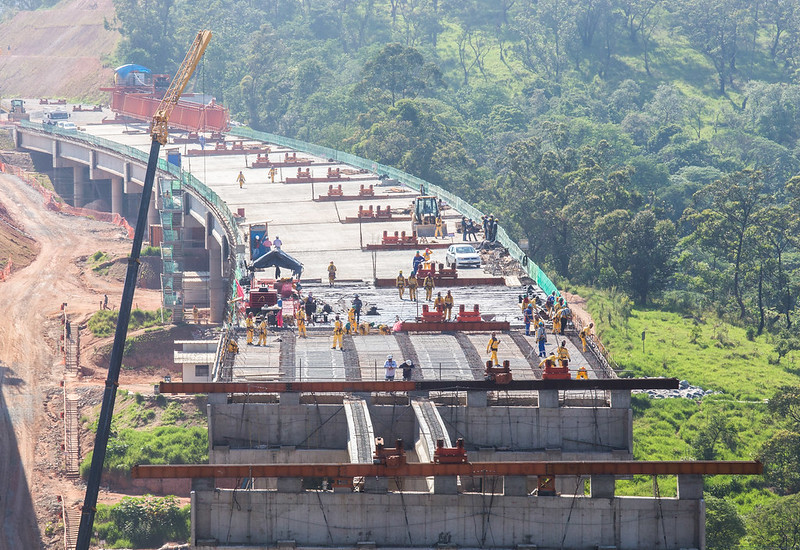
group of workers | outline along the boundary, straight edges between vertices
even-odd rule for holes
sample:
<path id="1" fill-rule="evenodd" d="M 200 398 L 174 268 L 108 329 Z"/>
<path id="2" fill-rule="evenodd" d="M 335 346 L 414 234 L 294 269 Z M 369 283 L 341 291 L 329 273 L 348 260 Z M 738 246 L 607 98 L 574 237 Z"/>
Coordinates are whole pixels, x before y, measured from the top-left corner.
<path id="1" fill-rule="evenodd" d="M 247 344 L 249 345 L 266 346 L 266 339 L 268 330 L 267 328 L 266 315 L 260 315 L 256 319 L 251 311 L 246 318 Z M 256 329 L 258 329 L 258 343 L 253 345 L 253 341 Z"/>
<path id="2" fill-rule="evenodd" d="M 240 171 L 235 181 L 239 184 L 241 190 L 246 182 L 245 176 L 242 171 Z M 275 176 L 277 175 L 277 171 L 274 166 L 270 168 L 268 173 L 271 183 L 275 183 Z M 299 172 L 299 167 L 298 170 Z"/>

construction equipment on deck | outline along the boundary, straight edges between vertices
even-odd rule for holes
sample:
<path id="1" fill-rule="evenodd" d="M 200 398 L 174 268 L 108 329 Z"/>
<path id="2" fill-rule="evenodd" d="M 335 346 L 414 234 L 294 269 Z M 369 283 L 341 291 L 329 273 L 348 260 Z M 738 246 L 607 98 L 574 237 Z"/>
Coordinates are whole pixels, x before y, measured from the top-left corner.
<path id="1" fill-rule="evenodd" d="M 412 230 L 415 235 L 419 237 L 434 237 L 436 228 L 436 219 L 440 216 L 440 212 L 438 199 L 434 196 L 420 196 L 414 199 L 414 205 L 412 213 Z"/>
<path id="2" fill-rule="evenodd" d="M 30 114 L 26 112 L 24 105 L 24 100 L 20 99 L 11 99 L 11 108 L 8 117 L 9 121 L 30 120 Z"/>
<path id="3" fill-rule="evenodd" d="M 152 141 L 133 241 L 117 322 L 115 335 L 97 430 L 92 461 L 87 482 L 86 494 L 82 510 L 76 550 L 88 550 L 90 545 L 98 495 L 111 427 L 114 405 L 138 273 L 139 260 L 152 190 L 161 145 L 166 145 L 168 141 L 168 124 L 169 118 L 203 54 L 211 38 L 211 31 L 204 30 L 198 32 L 185 58 L 163 98 L 153 118 L 151 129 Z"/>

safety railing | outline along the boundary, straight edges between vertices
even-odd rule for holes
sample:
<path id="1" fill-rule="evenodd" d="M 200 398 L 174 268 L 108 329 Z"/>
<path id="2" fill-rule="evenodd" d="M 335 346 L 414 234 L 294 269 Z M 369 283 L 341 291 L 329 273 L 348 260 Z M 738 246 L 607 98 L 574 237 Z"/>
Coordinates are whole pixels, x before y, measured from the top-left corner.
<path id="1" fill-rule="evenodd" d="M 230 134 L 239 137 L 263 141 L 305 152 L 326 159 L 330 159 L 394 179 L 425 194 L 435 196 L 469 218 L 477 220 L 484 215 L 481 211 L 452 193 L 436 185 L 392 167 L 348 153 L 322 146 L 270 133 L 257 131 L 246 127 L 238 127 L 231 130 Z M 555 285 L 536 263 L 529 259 L 516 243 L 509 237 L 504 228 L 498 227 L 497 241 L 508 250 L 509 254 L 522 265 L 531 279 L 535 280 L 538 286 L 548 295 L 554 291 L 560 294 Z"/>

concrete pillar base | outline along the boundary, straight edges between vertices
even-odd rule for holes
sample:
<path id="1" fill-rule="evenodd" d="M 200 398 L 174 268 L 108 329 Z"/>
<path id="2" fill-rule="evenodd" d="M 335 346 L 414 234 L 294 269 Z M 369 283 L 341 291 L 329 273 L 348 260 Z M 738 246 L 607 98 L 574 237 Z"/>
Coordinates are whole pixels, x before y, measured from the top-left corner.
<path id="1" fill-rule="evenodd" d="M 117 214 L 122 215 L 124 205 L 123 178 L 116 176 L 112 176 L 111 181 L 111 210 L 112 214 Z"/>
<path id="2" fill-rule="evenodd" d="M 559 408 L 559 397 L 558 390 L 538 390 L 538 404 L 539 408 Z"/>
<path id="3" fill-rule="evenodd" d="M 611 408 L 631 408 L 631 390 L 611 390 Z"/>
<path id="4" fill-rule="evenodd" d="M 487 407 L 488 401 L 488 395 L 486 391 L 467 391 L 467 406 L 472 407 Z"/>
<path id="5" fill-rule="evenodd" d="M 302 484 L 302 478 L 282 477 L 277 479 L 277 492 L 284 493 L 300 493 L 304 491 Z"/>
<path id="6" fill-rule="evenodd" d="M 615 494 L 615 476 L 611 475 L 592 475 L 590 478 L 590 484 L 591 498 L 614 498 Z"/>
<path id="7" fill-rule="evenodd" d="M 678 482 L 677 495 L 679 499 L 690 500 L 699 500 L 703 498 L 703 477 L 700 475 L 678 475 Z"/>
<path id="8" fill-rule="evenodd" d="M 504 496 L 528 496 L 527 485 L 527 476 L 504 476 L 504 481 L 503 492 Z"/>
<path id="9" fill-rule="evenodd" d="M 457 476 L 434 476 L 434 494 L 449 494 L 451 495 L 458 494 Z"/>
<path id="10" fill-rule="evenodd" d="M 85 166 L 73 166 L 73 205 L 76 207 L 83 207 L 86 203 L 86 183 L 84 174 L 85 170 Z"/>

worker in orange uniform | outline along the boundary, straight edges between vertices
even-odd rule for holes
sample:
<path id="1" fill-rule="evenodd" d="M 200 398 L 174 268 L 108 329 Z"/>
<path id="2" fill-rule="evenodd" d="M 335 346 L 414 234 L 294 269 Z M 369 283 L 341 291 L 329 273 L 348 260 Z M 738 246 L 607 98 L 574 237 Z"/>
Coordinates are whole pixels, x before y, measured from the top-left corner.
<path id="1" fill-rule="evenodd" d="M 444 312 L 445 304 L 444 299 L 440 291 L 437 295 L 436 299 L 434 301 L 434 308 L 441 314 L 445 313 Z"/>
<path id="2" fill-rule="evenodd" d="M 246 318 L 247 340 L 247 345 L 252 345 L 253 343 L 255 325 L 253 315 L 251 311 Z"/>
<path id="3" fill-rule="evenodd" d="M 500 340 L 496 338 L 496 333 L 492 331 L 491 337 L 487 345 L 487 353 L 490 353 L 490 358 L 492 365 L 497 365 L 498 361 L 497 352 L 500 344 Z"/>
<path id="4" fill-rule="evenodd" d="M 431 302 L 432 297 L 432 293 L 435 287 L 434 282 L 432 276 L 429 274 L 425 277 L 423 285 L 426 291 L 426 300 Z"/>
<path id="5" fill-rule="evenodd" d="M 239 184 L 240 185 L 240 189 L 244 187 L 243 186 L 245 182 L 245 178 L 242 171 L 240 171 L 237 177 L 237 180 L 236 180 Z"/>
<path id="6" fill-rule="evenodd" d="M 409 292 L 409 297 L 411 301 L 416 301 L 416 293 L 419 283 L 416 275 L 412 274 L 407 280 L 407 284 Z"/>
<path id="7" fill-rule="evenodd" d="M 588 374 L 588 373 L 585 366 L 581 366 L 578 370 L 576 374 L 576 379 L 580 379 L 587 380 L 589 379 Z"/>
<path id="8" fill-rule="evenodd" d="M 566 341 L 562 339 L 561 345 L 557 349 L 556 353 L 558 358 L 559 364 L 564 364 L 565 360 L 567 363 L 571 360 L 568 349 L 566 347 Z"/>
<path id="9" fill-rule="evenodd" d="M 344 328 L 342 323 L 338 315 L 336 315 L 334 323 L 333 338 L 333 345 L 331 349 L 336 349 L 337 341 L 341 351 L 343 348 L 343 338 Z"/>
<path id="10" fill-rule="evenodd" d="M 452 311 L 454 303 L 454 300 L 450 290 L 448 290 L 446 295 L 444 298 L 444 305 L 446 314 L 446 318 L 449 322 L 451 319 Z"/>
<path id="11" fill-rule="evenodd" d="M 443 223 L 441 217 L 442 216 L 437 216 L 436 219 L 435 223 L 436 227 L 435 232 L 435 237 L 442 238 L 443 238 Z"/>
<path id="12" fill-rule="evenodd" d="M 334 282 L 336 278 L 336 272 L 337 268 L 331 260 L 327 268 L 328 274 L 329 284 L 330 288 L 334 286 Z"/>
<path id="13" fill-rule="evenodd" d="M 259 329 L 259 333 L 258 346 L 266 346 L 267 328 L 266 318 L 262 318 L 260 323 L 258 327 Z"/>
<path id="14" fill-rule="evenodd" d="M 403 300 L 404 298 L 404 294 L 406 283 L 406 281 L 402 271 L 400 271 L 396 279 L 396 285 L 398 289 L 400 299 Z"/>
<path id="15" fill-rule="evenodd" d="M 593 323 L 591 323 L 586 327 L 585 327 L 580 331 L 579 335 L 581 339 L 583 346 L 583 352 L 587 352 L 587 340 L 592 336 Z"/>
<path id="16" fill-rule="evenodd" d="M 351 308 L 348 313 L 347 334 L 357 334 L 356 313 L 354 308 Z"/>
<path id="17" fill-rule="evenodd" d="M 306 318 L 305 313 L 303 307 L 300 307 L 296 313 L 296 317 L 298 332 L 299 337 L 307 337 L 306 330 Z"/>

